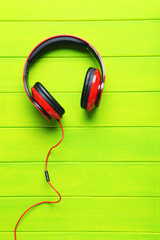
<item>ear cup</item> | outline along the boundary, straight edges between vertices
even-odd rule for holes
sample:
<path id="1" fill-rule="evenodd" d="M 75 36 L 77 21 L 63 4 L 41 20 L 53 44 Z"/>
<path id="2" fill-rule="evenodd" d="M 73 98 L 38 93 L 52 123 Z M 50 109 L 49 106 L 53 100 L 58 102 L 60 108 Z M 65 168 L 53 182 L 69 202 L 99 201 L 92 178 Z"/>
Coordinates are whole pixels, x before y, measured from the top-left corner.
<path id="1" fill-rule="evenodd" d="M 87 71 L 85 78 L 84 84 L 82 92 L 81 101 L 81 107 L 85 109 L 87 108 L 87 104 L 89 95 L 90 88 L 92 83 L 93 75 L 94 77 L 95 68 L 89 68 Z"/>
<path id="2" fill-rule="evenodd" d="M 34 86 L 34 87 L 31 88 L 33 97 L 38 103 L 52 118 L 56 119 L 60 119 L 65 112 L 65 111 L 62 107 L 52 96 L 41 83 L 37 82 Z"/>
<path id="3" fill-rule="evenodd" d="M 34 100 L 34 104 L 36 108 L 40 111 L 45 118 L 49 121 L 51 120 L 51 118 L 49 114 L 35 101 Z"/>
<path id="4" fill-rule="evenodd" d="M 89 68 L 86 74 L 86 75 L 83 88 L 81 99 L 81 107 L 87 110 L 88 111 L 90 111 L 95 105 L 96 100 L 99 92 L 99 87 L 101 83 L 101 75 L 99 69 L 91 68 Z"/>

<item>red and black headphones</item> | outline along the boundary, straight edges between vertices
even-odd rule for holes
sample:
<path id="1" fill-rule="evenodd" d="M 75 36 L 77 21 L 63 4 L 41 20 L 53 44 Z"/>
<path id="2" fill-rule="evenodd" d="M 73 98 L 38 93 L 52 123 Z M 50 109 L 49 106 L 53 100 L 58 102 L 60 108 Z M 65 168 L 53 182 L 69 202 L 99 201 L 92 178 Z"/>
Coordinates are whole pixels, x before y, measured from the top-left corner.
<path id="1" fill-rule="evenodd" d="M 100 66 L 101 74 L 99 70 L 92 67 L 89 68 L 86 74 L 81 99 L 81 107 L 89 111 L 95 107 L 98 107 L 100 102 L 104 85 L 105 79 L 105 70 L 103 62 L 100 56 L 94 47 L 86 41 L 78 37 L 70 35 L 57 35 L 52 37 L 48 38 L 41 42 L 32 50 L 27 59 L 25 63 L 23 75 L 23 79 L 25 91 L 28 97 L 35 107 L 49 120 L 52 118 L 60 120 L 65 112 L 64 108 L 59 104 L 47 90 L 40 82 L 36 82 L 34 86 L 31 88 L 32 92 L 32 96 L 29 90 L 27 82 L 29 69 L 33 62 L 43 51 L 49 47 L 55 46 L 59 43 L 66 43 L 77 44 L 85 49 L 95 57 L 98 62 Z"/>
<path id="2" fill-rule="evenodd" d="M 29 90 L 27 84 L 29 68 L 33 62 L 42 52 L 45 49 L 54 45 L 58 43 L 62 43 L 63 44 L 68 42 L 73 44 L 77 44 L 83 47 L 89 51 L 97 60 L 100 66 L 101 70 L 101 75 L 99 69 L 89 68 L 86 74 L 85 80 L 82 93 L 81 100 L 81 107 L 89 111 L 94 107 L 98 107 L 100 102 L 101 97 L 104 85 L 105 78 L 105 74 L 104 65 L 100 56 L 93 46 L 81 38 L 70 35 L 58 35 L 47 39 L 38 44 L 32 51 L 29 55 L 26 61 L 24 68 L 23 78 L 24 86 L 26 93 L 28 97 L 35 107 L 49 120 L 52 118 L 57 119 L 60 125 L 62 132 L 62 137 L 58 143 L 50 148 L 46 158 L 45 168 L 45 172 L 46 180 L 53 190 L 58 194 L 59 198 L 57 201 L 45 201 L 39 202 L 35 204 L 30 207 L 22 214 L 17 222 L 15 227 L 14 234 L 15 240 L 17 240 L 17 233 L 16 233 L 18 225 L 21 220 L 26 213 L 35 206 L 47 203 L 59 203 L 61 200 L 61 195 L 53 186 L 50 181 L 49 174 L 47 170 L 47 165 L 49 156 L 52 150 L 59 145 L 62 141 L 64 137 L 64 133 L 62 125 L 60 120 L 64 113 L 65 112 L 61 105 L 57 102 L 41 83 L 37 82 L 35 84 L 31 89 L 32 91 L 32 96 Z"/>

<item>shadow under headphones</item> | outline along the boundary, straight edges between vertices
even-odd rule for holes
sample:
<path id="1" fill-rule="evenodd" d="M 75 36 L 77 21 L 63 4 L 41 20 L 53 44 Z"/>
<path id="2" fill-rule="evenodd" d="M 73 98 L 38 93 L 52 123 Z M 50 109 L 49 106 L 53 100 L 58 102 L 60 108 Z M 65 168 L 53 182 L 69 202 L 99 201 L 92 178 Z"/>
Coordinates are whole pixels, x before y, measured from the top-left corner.
<path id="1" fill-rule="evenodd" d="M 65 112 L 64 108 L 59 104 L 47 90 L 40 82 L 36 82 L 34 86 L 31 88 L 32 96 L 30 92 L 28 86 L 28 73 L 30 67 L 36 59 L 44 50 L 54 46 L 56 47 L 57 43 L 66 43 L 77 44 L 86 50 L 95 57 L 99 64 L 101 70 L 90 67 L 86 74 L 81 99 L 81 107 L 89 111 L 95 107 L 98 107 L 100 102 L 104 85 L 105 79 L 105 70 L 103 62 L 100 56 L 96 50 L 91 44 L 84 40 L 78 37 L 71 35 L 57 35 L 52 37 L 48 38 L 41 42 L 32 50 L 27 59 L 25 63 L 23 75 L 23 79 L 25 91 L 28 97 L 35 107 L 49 120 L 52 118 L 60 120 Z"/>

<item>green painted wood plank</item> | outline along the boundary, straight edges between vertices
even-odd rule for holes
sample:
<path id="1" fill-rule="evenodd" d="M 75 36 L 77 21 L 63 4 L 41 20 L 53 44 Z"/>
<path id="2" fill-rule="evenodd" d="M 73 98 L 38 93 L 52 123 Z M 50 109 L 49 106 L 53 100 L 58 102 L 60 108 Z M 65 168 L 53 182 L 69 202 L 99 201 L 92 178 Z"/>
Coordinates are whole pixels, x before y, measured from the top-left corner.
<path id="1" fill-rule="evenodd" d="M 160 234 L 156 233 L 126 233 L 106 232 L 56 232 L 58 233 L 52 232 L 18 232 L 18 236 L 21 240 L 21 238 L 25 240 L 32 239 L 37 240 L 41 239 L 46 240 L 63 240 L 61 239 L 70 240 L 105 240 L 103 239 L 112 240 L 152 240 L 157 240 L 160 238 Z M 0 239 L 7 240 L 13 239 L 13 233 L 0 232 L 0 236 L 2 238 Z"/>
<path id="2" fill-rule="evenodd" d="M 99 22 L 101 21 L 75 22 L 7 22 L 0 22 L 0 47 L 0 56 L 10 56 L 14 57 L 27 56 L 32 49 L 36 45 L 42 40 L 48 37 L 58 34 L 70 34 L 79 36 L 85 39 L 95 46 L 99 52 L 103 56 L 146 56 L 151 55 L 160 56 L 160 49 L 159 45 L 160 39 L 160 21 L 107 21 Z M 62 48 L 60 51 L 50 52 L 49 56 L 84 56 L 84 53 L 77 52 L 69 50 L 64 51 Z M 94 33 L 96 28 L 96 34 Z"/>
<path id="3" fill-rule="evenodd" d="M 108 58 L 104 57 L 104 63 L 106 67 L 106 84 L 105 91 L 109 92 L 110 91 L 160 91 L 160 57 L 128 57 L 120 58 L 116 57 L 112 58 Z M 41 58 L 30 70 L 30 77 L 29 81 L 31 86 L 33 86 L 35 81 L 39 81 L 51 91 L 54 92 L 81 92 L 83 85 L 87 69 L 91 66 L 93 67 L 97 67 L 93 58 L 46 58 L 45 59 Z M 4 79 L 0 83 L 0 92 L 24 92 L 22 81 L 22 73 L 24 65 L 26 58 L 0 58 L 0 79 Z M 58 75 L 61 71 L 61 76 Z"/>
<path id="4" fill-rule="evenodd" d="M 62 203 L 52 206 L 54 205 L 45 204 L 34 209 L 24 218 L 19 227 L 19 231 L 76 231 L 125 231 L 156 232 L 160 232 L 160 198 L 113 198 L 100 197 L 88 198 L 62 198 Z M 4 197 L 0 198 L 1 212 L 1 216 L 0 221 L 1 231 L 13 231 L 16 222 L 22 213 L 27 208 L 38 201 L 47 200 L 53 201 L 57 198 L 45 198 L 47 197 L 39 198 L 16 198 Z"/>
<path id="5" fill-rule="evenodd" d="M 160 18 L 159 9 L 160 11 L 160 4 L 158 0 L 148 1 L 142 0 L 138 1 L 132 0 L 129 1 L 125 0 L 113 0 L 112 2 L 103 0 L 99 2 L 95 0 L 88 0 L 87 2 L 83 0 L 77 6 L 77 3 L 71 0 L 67 1 L 63 0 L 61 1 L 61 5 L 55 3 L 55 1 L 50 0 L 46 0 L 44 5 L 44 1 L 31 0 L 26 1 L 28 2 L 23 2 L 19 0 L 10 0 L 4 1 L 0 0 L 1 7 L 0 12 L 0 20 L 90 20 L 95 19 L 99 20 L 110 19 L 151 19 Z"/>
<path id="6" fill-rule="evenodd" d="M 144 232 L 160 232 L 160 198 L 151 196 L 159 196 L 159 163 L 107 163 L 98 161 L 158 161 L 160 156 L 158 147 L 159 139 L 159 128 L 118 128 L 119 133 L 117 137 L 117 128 L 113 128 L 114 132 L 106 132 L 109 128 L 95 128 L 104 132 L 97 133 L 97 139 L 93 128 L 74 128 L 65 130 L 71 132 L 70 141 L 64 140 L 63 146 L 66 145 L 64 153 L 61 147 L 52 155 L 53 159 L 62 161 L 65 154 L 75 147 L 74 151 L 70 154 L 71 161 L 85 161 L 87 157 L 92 152 L 88 161 L 97 161 L 90 163 L 64 163 L 51 163 L 49 168 L 55 184 L 63 195 L 98 196 L 124 195 L 135 196 L 149 196 L 148 198 L 140 197 L 99 197 L 77 198 L 63 197 L 61 204 L 54 206 L 45 205 L 37 208 L 30 212 L 20 225 L 19 231 L 55 231 L 54 236 L 47 232 L 46 238 L 69 239 L 138 239 L 160 239 L 158 234 L 146 235 Z M 0 57 L 15 57 L 17 66 L 12 65 L 19 71 L 11 71 L 10 76 L 5 72 L 6 65 L 11 70 L 8 64 L 1 65 L 3 82 L 8 86 L 7 92 L 22 92 L 21 73 L 23 66 L 17 61 L 24 60 L 18 58 L 26 56 L 35 45 L 41 40 L 52 35 L 62 33 L 69 33 L 81 36 L 92 43 L 103 56 L 160 56 L 159 44 L 160 36 L 160 21 L 103 21 L 105 19 L 152 19 L 159 18 L 160 2 L 155 0 L 146 2 L 142 0 L 138 2 L 124 0 L 111 2 L 103 1 L 103 10 L 100 3 L 85 2 L 85 10 L 82 2 L 77 9 L 77 3 L 71 3 L 66 6 L 66 2 L 61 2 L 61 9 L 53 8 L 51 1 L 47 0 L 46 7 L 39 1 L 33 0 L 26 3 L 16 0 L 12 2 L 8 0 L 1 3 L 0 12 Z M 61 101 L 63 105 L 68 104 L 67 114 L 63 120 L 64 126 L 154 126 L 159 126 L 160 121 L 159 110 L 159 93 L 135 93 L 111 94 L 104 94 L 101 109 L 92 114 L 87 115 L 79 109 L 80 94 L 55 94 Z M 36 129 L 20 129 L 19 127 L 41 127 L 48 126 L 47 120 L 41 118 L 31 105 L 24 94 L 0 94 L 1 107 L 0 126 L 6 128 L 1 130 L 5 136 L 2 145 L 3 161 L 27 161 L 29 153 L 31 156 L 29 161 L 34 161 L 34 156 L 37 152 L 36 148 L 38 141 L 45 141 L 43 137 L 49 135 L 44 149 L 42 145 L 38 145 L 46 151 L 38 153 L 35 161 L 44 161 L 45 156 L 52 139 L 52 132 L 50 128 Z M 45 182 L 42 163 L 25 163 L 16 164 L 1 164 L 2 175 L 0 180 L 2 184 L 1 191 L 2 196 L 11 194 L 13 198 L 0 197 L 0 231 L 13 231 L 16 221 L 22 212 L 33 203 L 44 198 L 36 197 L 28 197 L 16 198 L 21 193 L 23 197 L 34 194 L 51 196 L 51 192 Z M 122 58 L 105 58 L 105 64 L 107 68 L 108 85 L 104 91 L 159 91 L 159 66 L 146 58 L 147 62 L 141 58 L 134 62 Z M 51 91 L 80 91 L 86 70 L 84 66 L 91 64 L 92 60 L 88 58 L 85 52 L 77 52 L 65 50 L 46 55 L 46 57 L 55 57 L 50 61 L 59 61 L 64 69 L 68 68 L 69 61 L 74 62 L 73 66 L 75 70 L 76 64 L 82 66 L 82 73 L 78 74 L 77 87 L 60 89 L 60 80 L 56 89 L 52 88 L 50 77 L 48 86 Z M 109 155 L 106 146 L 104 153 L 94 154 L 95 143 L 88 148 L 87 139 L 92 143 L 91 136 L 96 140 L 100 139 L 99 148 L 103 150 L 108 141 Z M 128 233 L 102 233 L 86 233 L 91 235 L 87 236 L 80 233 L 56 233 L 58 231 L 127 231 Z M 17 149 L 17 144 L 28 136 L 33 136 L 33 131 L 38 131 L 31 141 L 27 139 L 24 143 L 28 144 L 30 150 L 26 151 L 27 145 Z M 81 154 L 76 158 L 81 148 L 79 142 L 86 142 L 86 147 L 81 149 L 81 153 L 86 154 L 83 160 Z M 34 234 L 40 239 L 44 236 L 37 233 L 27 233 L 29 237 L 35 239 Z M 21 138 L 18 131 L 30 130 Z M 32 72 L 34 80 L 38 74 L 35 66 Z M 77 137 L 81 136 L 76 143 L 72 143 L 78 129 Z M 103 20 L 101 21 L 67 21 L 76 19 L 81 20 Z M 83 67 L 80 58 L 75 58 L 85 56 Z M 12 147 L 7 154 L 5 152 L 12 142 Z M 122 137 L 123 129 L 130 130 Z M 7 232 L 0 235 L 2 239 L 6 238 Z M 143 232 L 135 236 L 132 231 Z M 55 76 L 44 66 L 50 76 Z M 136 73 L 131 73 L 131 64 Z M 7 129 L 8 126 L 18 127 L 14 129 Z M 74 57 L 67 60 L 67 65 L 65 56 Z M 54 129 L 55 133 L 60 133 L 59 129 Z M 44 61 L 49 68 L 48 59 Z M 14 136 L 8 137 L 7 131 Z M 59 134 L 52 140 L 57 141 Z M 10 20 L 17 20 L 17 22 L 6 22 Z M 11 84 L 9 79 L 12 79 L 15 84 Z M 114 65 L 117 59 L 121 62 Z M 37 2 L 37 12 L 34 6 Z M 41 138 L 36 140 L 40 133 Z M 38 64 L 43 63 L 43 58 Z M 111 139 L 105 139 L 110 135 Z M 36 146 L 30 146 L 32 142 Z M 119 152 L 113 154 L 119 148 Z M 56 198 L 47 198 L 51 200 Z"/>
<path id="7" fill-rule="evenodd" d="M 51 182 L 53 182 L 55 187 L 61 192 L 62 196 L 128 196 L 160 196 L 160 187 L 159 189 L 160 181 L 160 163 L 95 163 L 91 163 L 50 163 L 48 168 L 50 176 Z M 0 182 L 2 182 L 0 196 L 47 196 L 57 196 L 48 186 L 44 174 L 44 164 L 32 163 L 23 163 L 19 164 L 0 164 L 1 169 Z"/>
<path id="8" fill-rule="evenodd" d="M 134 128 L 127 127 L 109 127 L 105 128 L 101 127 L 101 128 L 64 128 L 65 137 L 61 146 L 55 150 L 49 161 L 74 161 L 72 162 L 85 161 L 155 161 L 160 161 L 160 150 L 159 146 L 160 140 L 160 127 L 132 127 Z M 59 128 L 50 129 L 46 128 L 6 128 L 0 128 L 1 144 L 1 148 L 0 161 L 13 162 L 18 162 L 27 161 L 25 162 L 35 161 L 44 162 L 47 153 L 50 147 L 60 140 L 61 133 Z"/>
<path id="9" fill-rule="evenodd" d="M 160 126 L 160 115 L 159 111 L 160 101 L 160 93 L 104 93 L 102 99 L 100 107 L 94 111 L 88 113 L 80 108 L 80 99 L 81 97 L 79 93 L 75 94 L 59 94 L 55 93 L 54 96 L 61 104 L 65 108 L 66 112 L 62 121 L 64 126 L 132 126 Z M 55 125 L 55 121 L 49 123 L 40 113 L 30 102 L 27 98 L 25 94 L 19 93 L 14 94 L 8 93 L 0 94 L 0 101 L 3 102 L 3 106 L 1 107 L 0 118 L 0 127 L 7 127 L 11 126 L 16 127 L 28 127 L 51 126 Z"/>

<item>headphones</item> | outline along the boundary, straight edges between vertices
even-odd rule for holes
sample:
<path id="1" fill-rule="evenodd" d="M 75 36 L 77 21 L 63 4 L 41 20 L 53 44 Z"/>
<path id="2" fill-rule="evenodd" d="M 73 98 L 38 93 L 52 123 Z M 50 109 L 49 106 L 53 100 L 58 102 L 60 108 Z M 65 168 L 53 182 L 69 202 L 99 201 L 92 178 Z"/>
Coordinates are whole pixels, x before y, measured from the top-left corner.
<path id="1" fill-rule="evenodd" d="M 56 46 L 61 43 L 70 43 L 73 45 L 78 45 L 85 49 L 96 58 L 100 67 L 100 70 L 92 67 L 89 68 L 86 74 L 83 88 L 81 98 L 81 107 L 89 111 L 95 107 L 99 106 L 101 98 L 105 80 L 105 70 L 103 62 L 100 56 L 94 47 L 89 43 L 81 38 L 71 35 L 57 35 L 46 39 L 38 44 L 31 52 L 27 58 L 24 68 L 23 76 L 23 80 L 25 91 L 29 99 L 33 104 L 48 120 L 55 119 L 60 120 L 65 112 L 64 108 L 58 103 L 55 99 L 40 82 L 36 82 L 34 86 L 31 88 L 32 94 L 30 93 L 28 85 L 28 75 L 30 67 L 40 54 L 49 47 Z"/>
<path id="2" fill-rule="evenodd" d="M 42 84 L 38 82 L 31 88 L 32 96 L 30 92 L 27 84 L 29 68 L 39 55 L 42 54 L 42 51 L 54 45 L 61 43 L 66 43 L 77 44 L 88 50 L 96 59 L 99 63 L 101 72 L 97 69 L 90 67 L 87 71 L 84 84 L 81 99 L 81 107 L 89 111 L 95 107 L 98 107 L 100 102 L 104 85 L 105 79 L 105 72 L 104 65 L 100 56 L 94 47 L 86 41 L 78 37 L 70 35 L 57 35 L 46 39 L 40 43 L 32 50 L 27 59 L 25 63 L 23 75 L 23 80 L 25 91 L 29 99 L 38 110 L 49 120 L 52 118 L 58 120 L 61 128 L 62 133 L 62 137 L 60 141 L 55 145 L 51 147 L 47 155 L 46 159 L 45 168 L 45 172 L 46 180 L 53 190 L 58 194 L 59 198 L 56 202 L 51 201 L 47 201 L 39 202 L 33 205 L 26 210 L 21 216 L 17 222 L 15 227 L 14 234 L 15 240 L 17 240 L 17 236 L 16 232 L 19 223 L 23 217 L 29 210 L 38 205 L 46 203 L 58 203 L 61 201 L 61 197 L 60 193 L 56 190 L 50 182 L 49 174 L 47 170 L 47 165 L 49 156 L 52 149 L 58 146 L 62 141 L 64 137 L 64 133 L 62 125 L 60 120 L 65 112 L 63 108 L 53 97 Z"/>

